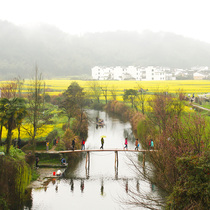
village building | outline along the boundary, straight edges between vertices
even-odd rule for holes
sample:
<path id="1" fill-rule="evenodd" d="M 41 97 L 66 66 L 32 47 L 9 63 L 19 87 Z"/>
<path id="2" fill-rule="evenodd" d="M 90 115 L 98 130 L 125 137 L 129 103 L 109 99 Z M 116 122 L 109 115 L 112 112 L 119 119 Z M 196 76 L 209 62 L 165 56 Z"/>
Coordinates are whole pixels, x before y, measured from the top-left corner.
<path id="1" fill-rule="evenodd" d="M 155 67 L 151 66 L 145 67 L 137 67 L 133 66 L 123 67 L 119 66 L 113 67 L 102 67 L 96 66 L 92 68 L 92 78 L 95 80 L 135 80 L 142 81 L 161 80 L 174 80 L 176 79 L 171 72 L 169 68 L 161 67 Z"/>

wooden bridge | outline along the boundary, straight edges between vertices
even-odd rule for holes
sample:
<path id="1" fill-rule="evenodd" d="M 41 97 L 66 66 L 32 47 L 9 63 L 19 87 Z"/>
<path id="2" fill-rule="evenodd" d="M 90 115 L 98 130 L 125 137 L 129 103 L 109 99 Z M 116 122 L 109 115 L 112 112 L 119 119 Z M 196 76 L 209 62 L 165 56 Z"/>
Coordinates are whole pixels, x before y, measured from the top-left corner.
<path id="1" fill-rule="evenodd" d="M 126 152 L 139 153 L 143 153 L 143 167 L 145 167 L 145 154 L 150 152 L 154 152 L 158 150 L 138 150 L 120 149 L 87 149 L 85 150 L 72 150 L 56 151 L 52 151 L 36 152 L 37 154 L 41 153 L 56 154 L 60 154 L 77 153 L 86 153 L 86 161 L 85 168 L 88 169 L 89 169 L 90 165 L 90 153 L 93 152 L 114 152 L 115 154 L 115 168 L 118 168 L 119 160 L 118 156 L 118 152 L 123 152 L 128 153 Z"/>

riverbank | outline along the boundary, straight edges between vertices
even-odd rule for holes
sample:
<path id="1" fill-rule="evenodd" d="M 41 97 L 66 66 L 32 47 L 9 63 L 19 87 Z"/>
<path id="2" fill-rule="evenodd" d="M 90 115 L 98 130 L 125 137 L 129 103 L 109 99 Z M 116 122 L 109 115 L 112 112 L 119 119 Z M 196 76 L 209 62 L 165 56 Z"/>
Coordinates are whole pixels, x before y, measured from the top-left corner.
<path id="1" fill-rule="evenodd" d="M 54 177 L 53 172 L 55 172 L 59 169 L 57 168 L 38 168 L 36 169 L 38 174 L 39 174 L 39 178 L 37 180 L 33 181 L 29 184 L 27 188 L 41 188 L 45 186 L 45 184 L 49 179 L 54 178 L 56 179 L 60 177 L 59 176 L 55 176 Z M 60 169 L 62 173 L 66 170 L 64 168 L 60 168 Z"/>

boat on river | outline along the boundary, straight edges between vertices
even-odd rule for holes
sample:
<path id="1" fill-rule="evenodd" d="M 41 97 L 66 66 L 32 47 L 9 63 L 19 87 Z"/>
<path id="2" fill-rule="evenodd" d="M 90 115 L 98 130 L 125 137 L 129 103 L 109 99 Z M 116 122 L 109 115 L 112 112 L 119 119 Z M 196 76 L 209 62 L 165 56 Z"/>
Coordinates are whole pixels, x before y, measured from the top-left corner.
<path id="1" fill-rule="evenodd" d="M 103 119 L 98 119 L 98 121 L 96 123 L 97 126 L 104 126 L 105 124 Z"/>

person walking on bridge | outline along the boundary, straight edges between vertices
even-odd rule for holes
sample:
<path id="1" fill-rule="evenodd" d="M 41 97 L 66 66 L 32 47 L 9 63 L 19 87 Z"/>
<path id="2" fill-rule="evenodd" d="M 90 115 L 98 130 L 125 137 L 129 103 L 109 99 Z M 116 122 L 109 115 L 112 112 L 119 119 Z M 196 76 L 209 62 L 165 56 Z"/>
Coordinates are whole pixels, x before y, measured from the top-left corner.
<path id="1" fill-rule="evenodd" d="M 150 148 L 154 150 L 154 143 L 152 139 L 151 138 L 149 144 Z"/>
<path id="2" fill-rule="evenodd" d="M 135 150 L 138 150 L 139 142 L 138 144 L 138 139 L 136 139 L 135 144 Z"/>
<path id="3" fill-rule="evenodd" d="M 102 136 L 101 141 L 101 145 L 100 149 L 103 149 L 104 142 L 104 138 Z"/>
<path id="4" fill-rule="evenodd" d="M 81 144 L 82 145 L 81 150 L 85 150 L 85 141 L 83 137 Z"/>
<path id="5" fill-rule="evenodd" d="M 125 144 L 124 149 L 128 149 L 128 145 L 127 136 L 125 139 Z"/>
<path id="6" fill-rule="evenodd" d="M 74 152 L 75 146 L 75 139 L 73 139 L 72 142 L 72 149 Z"/>

